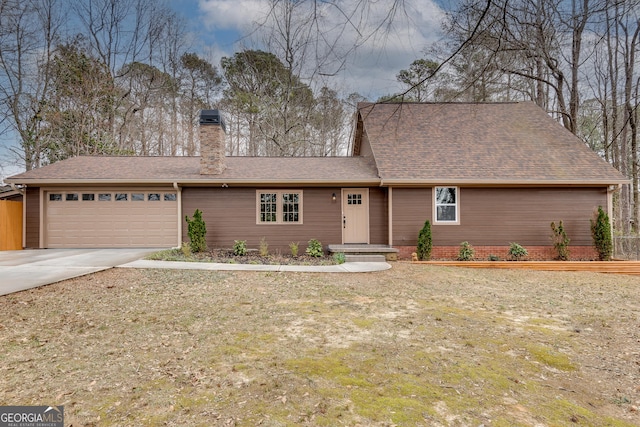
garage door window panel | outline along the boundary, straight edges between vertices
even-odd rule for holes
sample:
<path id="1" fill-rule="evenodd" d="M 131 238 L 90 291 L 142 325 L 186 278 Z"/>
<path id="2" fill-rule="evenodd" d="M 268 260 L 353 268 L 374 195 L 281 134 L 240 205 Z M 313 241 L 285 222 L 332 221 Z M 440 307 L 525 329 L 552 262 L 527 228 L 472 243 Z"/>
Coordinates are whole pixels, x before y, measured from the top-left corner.
<path id="1" fill-rule="evenodd" d="M 115 201 L 127 201 L 128 199 L 128 193 L 116 193 L 115 196 Z"/>
<path id="2" fill-rule="evenodd" d="M 56 193 L 52 193 L 50 194 L 49 195 L 49 200 L 52 201 L 62 201 L 62 194 Z"/>
<path id="3" fill-rule="evenodd" d="M 132 193 L 131 198 L 132 201 L 144 201 L 144 193 Z"/>
<path id="4" fill-rule="evenodd" d="M 78 194 L 76 193 L 67 193 L 66 196 L 66 201 L 78 201 Z"/>
<path id="5" fill-rule="evenodd" d="M 149 193 L 148 196 L 148 201 L 160 201 L 160 194 L 158 193 Z"/>
<path id="6" fill-rule="evenodd" d="M 111 201 L 111 194 L 109 193 L 103 193 L 99 194 L 99 201 Z"/>
<path id="7" fill-rule="evenodd" d="M 82 201 L 94 201 L 95 199 L 95 194 L 82 194 Z"/>

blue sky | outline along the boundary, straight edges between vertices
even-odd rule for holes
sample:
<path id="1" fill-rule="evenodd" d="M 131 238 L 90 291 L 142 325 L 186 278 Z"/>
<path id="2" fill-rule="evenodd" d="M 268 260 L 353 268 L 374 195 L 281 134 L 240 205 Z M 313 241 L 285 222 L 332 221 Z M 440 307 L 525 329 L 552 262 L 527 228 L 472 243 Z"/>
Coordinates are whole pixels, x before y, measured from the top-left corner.
<path id="1" fill-rule="evenodd" d="M 333 30 L 327 32 L 327 37 L 335 36 L 336 52 L 349 52 L 338 57 L 339 62 L 344 59 L 343 67 L 337 67 L 335 62 L 326 68 L 327 72 L 339 71 L 333 76 L 322 82 L 337 90 L 342 97 L 356 92 L 370 100 L 375 100 L 381 96 L 397 92 L 400 88 L 395 76 L 402 69 L 406 69 L 412 61 L 423 56 L 424 49 L 439 38 L 440 26 L 444 13 L 434 0 L 406 0 L 402 2 L 405 8 L 397 13 L 390 31 L 385 33 L 379 32 L 364 41 L 363 36 L 374 33 L 374 29 L 388 13 L 393 0 L 382 0 L 366 2 L 369 7 L 365 15 L 352 15 L 354 23 L 359 18 L 359 33 L 351 26 L 345 25 L 343 13 L 354 9 L 359 0 L 338 0 L 339 8 L 319 0 L 315 4 L 324 6 L 325 24 Z M 244 47 L 266 49 L 263 41 L 265 34 L 258 29 L 255 22 L 264 22 L 270 0 L 166 0 L 168 5 L 186 19 L 188 30 L 194 42 L 194 50 L 212 60 L 216 67 L 223 56 L 231 56 Z M 24 168 L 12 161 L 13 156 L 6 151 L 8 146 L 16 141 L 15 135 L 0 137 L 0 179 L 21 172 Z M 350 50 L 356 44 L 360 45 L 355 51 Z"/>

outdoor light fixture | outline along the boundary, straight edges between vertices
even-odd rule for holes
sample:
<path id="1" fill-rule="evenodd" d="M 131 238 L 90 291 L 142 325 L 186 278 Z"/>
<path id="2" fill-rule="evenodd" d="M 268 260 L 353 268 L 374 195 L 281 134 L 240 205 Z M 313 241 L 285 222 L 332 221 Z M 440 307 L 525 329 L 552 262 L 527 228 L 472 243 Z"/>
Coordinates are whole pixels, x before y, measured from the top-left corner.
<path id="1" fill-rule="evenodd" d="M 336 193 L 333 193 L 332 196 L 332 201 L 336 202 L 334 201 L 336 201 Z"/>

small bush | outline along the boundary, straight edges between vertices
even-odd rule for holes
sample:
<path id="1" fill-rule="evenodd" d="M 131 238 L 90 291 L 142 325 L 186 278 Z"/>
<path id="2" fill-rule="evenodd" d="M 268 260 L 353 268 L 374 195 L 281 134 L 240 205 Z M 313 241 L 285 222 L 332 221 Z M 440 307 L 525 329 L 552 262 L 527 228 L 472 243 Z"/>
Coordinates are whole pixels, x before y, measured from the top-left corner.
<path id="1" fill-rule="evenodd" d="M 517 243 L 513 242 L 511 242 L 509 248 L 508 253 L 511 258 L 512 259 L 517 261 L 520 260 L 525 257 L 528 256 L 528 251 L 524 247 Z"/>
<path id="2" fill-rule="evenodd" d="M 463 261 L 470 261 L 474 259 L 475 251 L 475 250 L 469 242 L 465 241 L 460 244 L 458 259 L 458 260 Z"/>
<path id="3" fill-rule="evenodd" d="M 191 257 L 191 249 L 189 244 L 183 242 L 180 249 L 183 255 L 187 258 Z"/>
<path id="4" fill-rule="evenodd" d="M 429 260 L 431 255 L 432 247 L 432 240 L 431 225 L 429 220 L 426 220 L 423 227 L 419 232 L 417 246 L 417 254 L 418 260 Z"/>
<path id="5" fill-rule="evenodd" d="M 566 261 L 570 259 L 569 248 L 569 244 L 570 240 L 565 232 L 562 220 L 561 219 L 556 227 L 555 222 L 551 222 L 552 236 L 553 246 L 557 253 L 557 259 L 562 261 Z"/>
<path id="6" fill-rule="evenodd" d="M 491 261 L 498 261 L 500 260 L 499 256 L 492 254 L 491 253 L 488 257 L 488 260 Z"/>
<path id="7" fill-rule="evenodd" d="M 313 239 L 309 240 L 308 245 L 306 250 L 306 254 L 313 257 L 320 257 L 324 255 L 323 247 L 321 243 L 321 242 L 316 239 Z"/>
<path id="8" fill-rule="evenodd" d="M 188 225 L 188 233 L 190 241 L 190 246 L 191 252 L 195 253 L 207 250 L 206 249 L 206 225 L 202 218 L 202 212 L 198 209 L 196 209 L 191 220 L 188 216 L 184 216 Z"/>
<path id="9" fill-rule="evenodd" d="M 299 248 L 299 243 L 295 242 L 292 242 L 288 244 L 291 252 L 291 254 L 293 257 L 297 257 L 298 256 Z"/>
<path id="10" fill-rule="evenodd" d="M 603 261 L 612 259 L 611 258 L 613 250 L 611 227 L 608 215 L 604 211 L 600 205 L 597 212 L 596 218 L 591 220 L 591 230 L 594 246 L 598 254 L 599 260 Z"/>
<path id="11" fill-rule="evenodd" d="M 259 252 L 260 256 L 265 257 L 266 257 L 269 255 L 268 244 L 265 237 L 262 237 L 261 241 L 260 239 Z"/>
<path id="12" fill-rule="evenodd" d="M 247 251 L 246 242 L 245 240 L 235 240 L 234 242 L 233 251 L 234 255 L 238 256 L 242 256 L 246 255 Z"/>
<path id="13" fill-rule="evenodd" d="M 342 264 L 346 262 L 346 257 L 345 253 L 341 252 L 336 252 L 335 254 L 334 252 L 333 258 L 336 264 Z"/>

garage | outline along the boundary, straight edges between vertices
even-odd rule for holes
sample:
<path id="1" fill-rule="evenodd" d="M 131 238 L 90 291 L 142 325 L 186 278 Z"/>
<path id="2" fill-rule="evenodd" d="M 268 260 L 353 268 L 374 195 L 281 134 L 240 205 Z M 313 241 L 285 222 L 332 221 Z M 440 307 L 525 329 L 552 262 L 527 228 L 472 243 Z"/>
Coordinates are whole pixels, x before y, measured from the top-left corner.
<path id="1" fill-rule="evenodd" d="M 107 248 L 130 247 L 172 247 L 177 245 L 179 240 L 178 227 L 178 193 L 174 190 L 164 190 L 144 188 L 80 189 L 49 190 L 43 192 L 44 212 L 43 220 L 44 236 L 44 248 Z"/>

